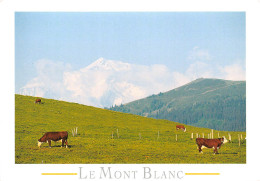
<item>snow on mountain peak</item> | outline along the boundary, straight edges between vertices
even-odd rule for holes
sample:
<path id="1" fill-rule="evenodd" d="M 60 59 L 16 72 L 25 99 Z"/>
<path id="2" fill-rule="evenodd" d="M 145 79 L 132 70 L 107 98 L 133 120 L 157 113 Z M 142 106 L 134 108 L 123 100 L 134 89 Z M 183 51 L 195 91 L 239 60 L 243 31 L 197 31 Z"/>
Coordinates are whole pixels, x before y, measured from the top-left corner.
<path id="1" fill-rule="evenodd" d="M 97 60 L 86 67 L 80 70 L 83 72 L 89 71 L 90 70 L 94 70 L 98 71 L 98 70 L 102 71 L 106 71 L 111 70 L 116 71 L 129 70 L 131 66 L 129 63 L 125 63 L 120 61 L 108 60 L 101 57 L 102 58 L 97 59 Z"/>
<path id="2" fill-rule="evenodd" d="M 106 62 L 106 60 L 102 57 L 98 59 L 94 62 L 87 67 L 101 66 L 105 64 Z"/>

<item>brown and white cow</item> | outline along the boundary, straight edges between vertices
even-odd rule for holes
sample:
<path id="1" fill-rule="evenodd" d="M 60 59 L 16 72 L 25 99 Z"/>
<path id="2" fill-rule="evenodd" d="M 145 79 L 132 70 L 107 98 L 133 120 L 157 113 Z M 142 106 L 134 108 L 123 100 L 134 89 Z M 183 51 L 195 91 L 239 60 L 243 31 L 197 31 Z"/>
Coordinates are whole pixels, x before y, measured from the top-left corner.
<path id="1" fill-rule="evenodd" d="M 39 103 L 41 103 L 41 99 L 36 99 L 35 103 L 41 104 Z"/>
<path id="2" fill-rule="evenodd" d="M 214 154 L 217 153 L 218 155 L 218 149 L 220 149 L 221 145 L 226 143 L 229 141 L 224 137 L 215 139 L 197 138 L 196 140 L 196 144 L 197 142 L 198 148 L 200 153 L 204 153 L 202 151 L 203 148 L 213 148 L 214 150 Z"/>
<path id="3" fill-rule="evenodd" d="M 176 125 L 176 130 L 182 129 L 185 133 L 186 132 L 186 128 L 182 125 Z"/>
<path id="4" fill-rule="evenodd" d="M 53 141 L 58 142 L 56 141 L 62 142 L 62 147 L 63 147 L 65 142 L 66 146 L 67 149 L 68 144 L 67 140 L 68 138 L 68 133 L 67 131 L 63 131 L 61 132 L 46 132 L 38 141 L 38 146 L 40 147 L 43 142 L 45 142 L 49 143 L 49 147 L 51 147 L 51 141 Z"/>

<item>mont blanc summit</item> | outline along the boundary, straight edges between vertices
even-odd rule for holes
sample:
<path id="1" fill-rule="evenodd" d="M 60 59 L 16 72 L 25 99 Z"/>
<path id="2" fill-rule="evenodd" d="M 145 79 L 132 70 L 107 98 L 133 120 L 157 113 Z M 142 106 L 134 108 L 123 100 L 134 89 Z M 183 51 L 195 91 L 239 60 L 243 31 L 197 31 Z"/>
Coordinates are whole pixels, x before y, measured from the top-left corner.
<path id="1" fill-rule="evenodd" d="M 131 66 L 129 63 L 125 63 L 120 61 L 108 60 L 103 59 L 105 58 L 100 58 L 98 59 L 94 62 L 85 68 L 82 69 L 82 71 L 93 70 L 98 70 L 103 71 L 107 70 L 116 71 L 128 70 L 132 67 Z"/>

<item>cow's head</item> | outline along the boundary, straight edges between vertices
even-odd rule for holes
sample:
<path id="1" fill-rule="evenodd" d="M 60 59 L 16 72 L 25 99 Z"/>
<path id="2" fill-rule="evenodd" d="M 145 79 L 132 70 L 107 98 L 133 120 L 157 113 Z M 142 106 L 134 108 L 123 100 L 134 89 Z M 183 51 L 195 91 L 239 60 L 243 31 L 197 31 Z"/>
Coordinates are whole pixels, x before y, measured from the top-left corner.
<path id="1" fill-rule="evenodd" d="M 222 144 L 224 144 L 230 141 L 226 139 L 224 135 L 221 139 Z"/>
<path id="2" fill-rule="evenodd" d="M 42 143 L 39 138 L 38 143 L 38 147 L 40 147 Z"/>

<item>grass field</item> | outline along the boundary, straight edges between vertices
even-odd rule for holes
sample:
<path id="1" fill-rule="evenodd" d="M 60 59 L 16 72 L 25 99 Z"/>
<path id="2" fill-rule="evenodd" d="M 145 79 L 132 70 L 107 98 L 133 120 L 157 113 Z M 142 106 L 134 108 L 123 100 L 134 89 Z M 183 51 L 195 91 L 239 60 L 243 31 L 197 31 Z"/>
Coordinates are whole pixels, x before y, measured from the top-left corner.
<path id="1" fill-rule="evenodd" d="M 218 154 L 214 155 L 212 149 L 203 149 L 204 154 L 199 154 L 195 140 L 196 134 L 202 135 L 204 132 L 206 139 L 211 131 L 210 129 L 200 128 L 190 126 L 186 126 L 187 132 L 176 131 L 175 127 L 178 123 L 166 120 L 160 120 L 106 110 L 78 104 L 42 98 L 42 104 L 35 104 L 35 97 L 15 95 L 15 163 L 46 164 L 62 163 L 66 164 L 91 163 L 246 163 L 246 142 L 244 139 L 246 136 L 246 132 L 227 132 L 214 130 L 214 137 L 217 138 L 217 135 L 228 137 L 228 133 L 232 135 L 232 143 L 228 143 L 222 146 Z M 49 148 L 47 143 L 43 143 L 39 149 L 36 142 L 44 133 L 50 131 L 69 131 L 68 143 L 70 148 L 61 148 L 61 142 L 52 143 L 52 148 Z M 78 134 L 72 137 L 72 129 L 78 127 Z M 242 134 L 243 140 L 239 147 L 238 138 Z M 191 139 L 191 133 L 194 133 L 194 139 Z"/>

